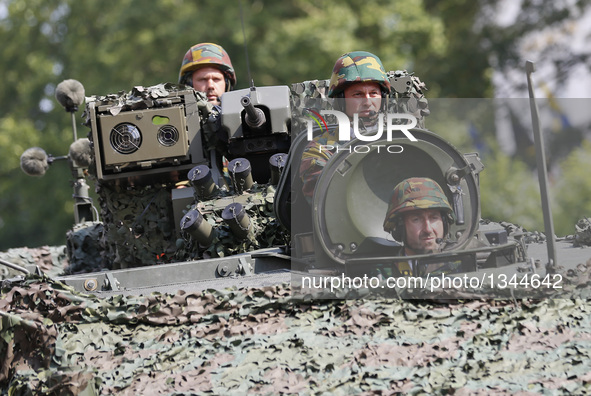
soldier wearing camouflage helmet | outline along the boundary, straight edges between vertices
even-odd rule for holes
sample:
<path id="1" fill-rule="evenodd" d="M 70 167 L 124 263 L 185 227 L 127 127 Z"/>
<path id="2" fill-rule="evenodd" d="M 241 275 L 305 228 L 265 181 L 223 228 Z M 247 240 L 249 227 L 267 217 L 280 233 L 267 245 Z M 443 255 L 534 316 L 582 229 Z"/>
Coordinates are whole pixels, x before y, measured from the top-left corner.
<path id="1" fill-rule="evenodd" d="M 223 93 L 232 90 L 236 83 L 236 75 L 229 56 L 225 50 L 219 45 L 212 43 L 201 43 L 193 46 L 188 50 L 183 58 L 179 74 L 179 84 L 189 85 L 198 91 L 204 92 L 207 96 L 208 101 L 216 105 L 220 104 L 219 98 Z"/>
<path id="2" fill-rule="evenodd" d="M 365 51 L 355 51 L 344 54 L 337 59 L 332 72 L 329 86 L 328 97 L 335 99 L 334 105 L 335 109 L 345 112 L 352 121 L 354 113 L 358 115 L 362 127 L 375 127 L 378 117 L 378 112 L 385 107 L 387 95 L 390 91 L 390 83 L 381 61 L 376 55 Z M 340 143 L 337 138 L 339 132 L 334 129 L 327 131 L 310 142 L 304 151 L 300 165 L 300 176 L 303 182 L 303 193 L 307 200 L 311 201 L 316 183 L 327 161 L 333 155 L 335 150 L 322 149 L 323 146 L 337 147 Z"/>
<path id="3" fill-rule="evenodd" d="M 356 112 L 360 118 L 373 119 L 386 101 L 384 100 L 390 91 L 390 83 L 381 61 L 376 55 L 362 50 L 343 54 L 335 63 L 329 85 L 328 98 L 346 99 L 342 109 L 351 119 Z M 335 103 L 343 103 L 340 99 Z"/>
<path id="4" fill-rule="evenodd" d="M 422 177 L 406 179 L 397 185 L 393 190 L 383 226 L 384 230 L 389 233 L 397 240 L 404 244 L 403 254 L 407 256 L 432 253 L 440 251 L 443 247 L 443 242 L 449 231 L 449 226 L 454 220 L 454 213 L 444 192 L 438 183 L 431 179 Z"/>

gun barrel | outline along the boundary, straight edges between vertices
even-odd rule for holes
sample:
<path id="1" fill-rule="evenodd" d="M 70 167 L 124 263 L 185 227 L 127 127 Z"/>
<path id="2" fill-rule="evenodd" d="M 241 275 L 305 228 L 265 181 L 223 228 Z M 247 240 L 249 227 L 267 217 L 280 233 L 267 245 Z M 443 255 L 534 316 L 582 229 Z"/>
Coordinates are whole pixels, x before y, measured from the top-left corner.
<path id="1" fill-rule="evenodd" d="M 260 109 L 255 107 L 248 96 L 241 97 L 241 103 L 245 110 L 246 111 L 245 120 L 249 127 L 254 128 L 260 128 L 266 121 L 264 112 Z"/>

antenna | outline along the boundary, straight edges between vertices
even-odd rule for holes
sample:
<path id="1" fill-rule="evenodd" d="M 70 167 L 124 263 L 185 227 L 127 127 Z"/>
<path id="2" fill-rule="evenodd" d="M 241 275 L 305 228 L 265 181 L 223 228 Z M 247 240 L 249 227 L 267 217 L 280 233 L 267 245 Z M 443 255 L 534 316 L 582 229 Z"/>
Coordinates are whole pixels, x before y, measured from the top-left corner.
<path id="1" fill-rule="evenodd" d="M 242 27 L 243 39 L 246 61 L 248 76 L 250 83 L 250 89 L 254 91 L 254 82 L 251 75 L 249 59 L 247 46 L 247 42 L 245 33 L 244 22 L 243 10 L 242 6 L 242 2 L 241 0 L 239 1 L 240 9 L 241 25 Z"/>
<path id="2" fill-rule="evenodd" d="M 537 163 L 538 177 L 540 185 L 541 200 L 545 227 L 548 258 L 550 266 L 557 264 L 556 257 L 556 253 L 554 235 L 554 229 L 549 197 L 544 142 L 540 127 L 538 107 L 535 99 L 531 75 L 535 70 L 535 63 L 527 60 L 525 65 L 530 99 L 530 104 L 531 112 Z"/>

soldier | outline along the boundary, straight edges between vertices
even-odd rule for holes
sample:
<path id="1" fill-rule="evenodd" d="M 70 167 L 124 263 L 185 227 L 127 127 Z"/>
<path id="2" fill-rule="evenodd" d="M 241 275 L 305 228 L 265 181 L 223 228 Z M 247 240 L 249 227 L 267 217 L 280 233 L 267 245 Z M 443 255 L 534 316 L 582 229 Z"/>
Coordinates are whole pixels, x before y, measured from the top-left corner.
<path id="1" fill-rule="evenodd" d="M 330 81 L 328 97 L 337 99 L 335 102 L 351 119 L 356 112 L 364 123 L 376 124 L 377 114 L 386 103 L 385 97 L 390 93 L 390 83 L 381 61 L 376 55 L 362 51 L 356 51 L 343 55 L 336 61 Z"/>
<path id="2" fill-rule="evenodd" d="M 392 194 L 383 227 L 385 231 L 389 233 L 398 241 L 402 242 L 404 246 L 401 253 L 405 256 L 433 253 L 441 251 L 444 246 L 444 241 L 455 218 L 453 211 L 444 192 L 438 183 L 431 179 L 422 177 L 416 177 L 404 180 L 395 187 Z"/>
<path id="3" fill-rule="evenodd" d="M 361 126 L 372 127 L 377 123 L 378 113 L 386 105 L 386 98 L 390 91 L 390 83 L 381 61 L 376 55 L 362 51 L 356 51 L 342 55 L 335 63 L 329 86 L 328 97 L 336 99 L 334 108 L 345 112 L 351 120 L 354 114 L 358 114 Z M 316 183 L 327 161 L 333 155 L 335 150 L 326 150 L 321 146 L 329 146 L 336 147 L 339 143 L 337 137 L 338 131 L 333 129 L 316 138 L 305 148 L 300 166 L 300 176 L 303 182 L 303 193 L 307 200 L 311 201 Z"/>
<path id="4" fill-rule="evenodd" d="M 204 92 L 207 96 L 208 101 L 216 105 L 220 104 L 220 96 L 225 92 L 232 90 L 236 83 L 236 75 L 229 56 L 225 50 L 219 45 L 211 43 L 201 43 L 193 46 L 189 49 L 183 58 L 179 74 L 179 84 L 189 85 L 198 91 Z"/>
<path id="5" fill-rule="evenodd" d="M 228 145 L 227 137 L 220 127 L 220 98 L 224 92 L 232 90 L 236 83 L 236 75 L 229 56 L 221 46 L 213 43 L 201 43 L 193 46 L 187 51 L 183 58 L 179 74 L 179 84 L 187 85 L 205 94 L 207 99 L 206 106 L 199 106 L 202 119 L 202 127 L 204 138 L 206 155 L 209 159 L 209 165 L 212 169 L 216 183 L 223 183 L 221 175 L 224 159 L 227 155 Z"/>

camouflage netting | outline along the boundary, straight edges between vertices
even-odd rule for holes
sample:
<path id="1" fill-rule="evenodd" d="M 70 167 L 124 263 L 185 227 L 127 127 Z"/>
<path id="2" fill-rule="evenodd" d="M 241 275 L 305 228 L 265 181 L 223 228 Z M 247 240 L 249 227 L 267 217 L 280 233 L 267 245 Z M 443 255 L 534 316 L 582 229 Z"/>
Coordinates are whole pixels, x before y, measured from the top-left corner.
<path id="1" fill-rule="evenodd" d="M 591 246 L 591 220 L 585 217 L 585 218 L 579 220 L 575 226 L 576 234 L 575 232 L 575 237 L 574 246 Z"/>
<path id="2" fill-rule="evenodd" d="M 157 264 L 158 257 L 172 255 L 176 249 L 175 244 L 172 205 L 170 201 L 170 189 L 160 186 L 150 186 L 130 188 L 112 187 L 105 184 L 97 188 L 101 210 L 101 215 L 104 225 L 104 243 L 106 247 L 104 253 L 104 261 L 110 263 L 113 269 L 125 268 Z"/>
<path id="3" fill-rule="evenodd" d="M 170 190 L 164 187 L 152 186 L 121 191 L 105 186 L 101 187 L 101 210 L 104 226 L 95 231 L 95 225 L 91 224 L 92 228 L 83 228 L 77 233 L 70 233 L 78 239 L 69 244 L 79 247 L 71 250 L 82 257 L 77 261 L 75 255 L 73 261 L 78 263 L 73 269 L 98 271 L 102 268 L 117 269 L 159 264 L 165 262 L 217 257 L 222 257 L 268 247 L 287 244 L 289 240 L 288 234 L 275 218 L 273 210 L 274 186 L 260 186 L 255 184 L 243 198 L 245 214 L 250 218 L 250 232 L 248 238 L 241 239 L 235 236 L 221 218 L 224 206 L 218 207 L 215 200 L 203 201 L 197 206 L 202 214 L 215 230 L 215 237 L 210 246 L 202 248 L 188 237 L 177 239 L 174 228 L 172 208 L 170 200 Z M 94 243 L 82 244 L 88 234 L 96 235 Z M 82 259 L 92 257 L 90 262 Z M 197 207 L 190 204 L 187 209 Z"/>
<path id="4" fill-rule="evenodd" d="M 24 268 L 34 273 L 34 266 L 38 267 L 41 271 L 51 277 L 61 275 L 68 264 L 66 246 L 44 246 L 37 248 L 30 248 L 26 247 L 10 249 L 4 252 L 0 252 L 0 259 Z M 18 275 L 22 275 L 22 272 L 15 270 L 0 264 L 0 280 L 11 278 Z"/>
<path id="5" fill-rule="evenodd" d="M 67 232 L 66 237 L 66 248 L 68 253 L 69 263 L 64 273 L 73 274 L 91 272 L 97 272 L 108 268 L 108 263 L 104 260 L 102 252 L 103 252 L 105 243 L 103 239 L 104 233 L 104 225 L 100 222 L 84 222 L 82 223 L 73 225 L 72 229 Z"/>
<path id="6" fill-rule="evenodd" d="M 415 394 L 577 394 L 588 393 L 591 385 L 591 303 L 581 299 L 505 302 L 475 300 L 442 305 L 421 301 L 412 302 L 386 299 L 344 300 L 310 300 L 294 298 L 288 285 L 264 288 L 128 297 L 116 296 L 104 300 L 75 293 L 61 284 L 30 276 L 22 284 L 2 290 L 0 305 L 0 385 L 3 394 L 119 394 L 126 395 L 149 394 L 329 394 L 333 395 L 410 393 Z"/>
<path id="7" fill-rule="evenodd" d="M 244 195 L 238 195 L 226 194 L 224 198 L 230 198 L 230 201 L 216 200 L 201 201 L 188 207 L 188 209 L 198 209 L 205 219 L 213 227 L 213 238 L 209 246 L 202 247 L 187 234 L 177 241 L 177 249 L 174 257 L 176 261 L 185 261 L 198 259 L 223 257 L 256 250 L 256 249 L 288 245 L 290 240 L 290 235 L 275 217 L 273 210 L 275 187 L 270 185 L 260 185 L 256 184 Z M 245 214 L 248 218 L 248 229 L 246 238 L 232 232 L 231 228 L 223 218 L 224 204 L 235 200 L 240 200 Z M 225 194 L 221 194 L 219 198 Z"/>

